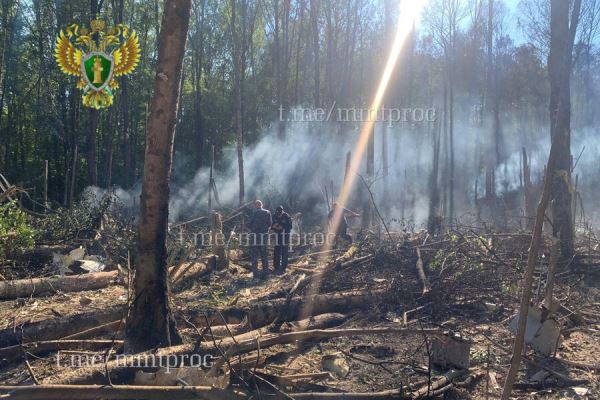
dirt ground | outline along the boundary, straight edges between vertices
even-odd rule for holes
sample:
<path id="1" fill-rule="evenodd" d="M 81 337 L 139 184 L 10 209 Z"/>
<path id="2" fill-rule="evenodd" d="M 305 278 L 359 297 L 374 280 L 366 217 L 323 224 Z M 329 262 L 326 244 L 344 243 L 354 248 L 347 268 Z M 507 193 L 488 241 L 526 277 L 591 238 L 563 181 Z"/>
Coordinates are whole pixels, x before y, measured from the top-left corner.
<path id="1" fill-rule="evenodd" d="M 513 335 L 507 327 L 518 306 L 519 280 L 525 263 L 528 241 L 526 234 L 492 234 L 463 230 L 432 239 L 426 238 L 425 234 L 399 235 L 391 242 L 371 237 L 362 238 L 349 251 L 345 248 L 324 255 L 310 255 L 319 249 L 311 248 L 295 249 L 291 254 L 291 265 L 284 276 L 271 275 L 265 280 L 252 280 L 244 254 L 239 252 L 228 268 L 199 277 L 185 276 L 173 290 L 173 299 L 177 317 L 208 308 L 247 307 L 270 299 L 283 298 L 301 277 L 321 276 L 295 291 L 294 296 L 359 291 L 375 293 L 371 303 L 359 309 L 340 309 L 334 311 L 347 315 L 344 323 L 336 328 L 408 327 L 417 329 L 417 333 L 397 335 L 366 335 L 308 341 L 270 347 L 261 352 L 255 370 L 268 376 L 314 373 L 316 378 L 303 380 L 291 387 L 279 386 L 284 391 L 376 392 L 390 389 L 422 387 L 445 371 L 429 363 L 431 340 L 420 329 L 437 328 L 459 335 L 470 342 L 470 368 L 443 397 L 453 399 L 488 399 L 499 398 L 510 361 Z M 527 359 L 534 361 L 524 363 L 512 398 L 575 399 L 600 399 L 600 272 L 597 268 L 598 243 L 586 240 L 579 251 L 588 255 L 559 270 L 554 296 L 565 308 L 555 316 L 561 327 L 561 338 L 555 358 L 545 358 L 528 349 Z M 127 304 L 128 292 L 124 284 L 116 284 L 100 290 L 72 293 L 60 293 L 47 297 L 18 299 L 0 302 L 0 329 L 19 329 L 20 324 L 56 318 Z M 61 373 L 54 353 L 27 357 L 39 381 Z M 31 373 L 20 361 L 1 365 L 0 384 L 31 384 Z M 535 280 L 536 303 L 543 298 L 548 251 L 546 247 Z M 532 380 L 540 370 L 550 370 L 567 376 L 579 384 L 566 387 L 551 371 L 549 379 L 540 384 Z M 416 247 L 420 250 L 431 289 L 424 294 L 415 266 L 418 259 Z M 197 340 L 197 331 L 182 323 L 180 329 L 187 342 Z M 337 359 L 342 366 L 325 369 L 324 359 Z M 372 254 L 372 259 L 340 268 L 342 264 Z M 96 338 L 122 339 L 122 331 Z"/>

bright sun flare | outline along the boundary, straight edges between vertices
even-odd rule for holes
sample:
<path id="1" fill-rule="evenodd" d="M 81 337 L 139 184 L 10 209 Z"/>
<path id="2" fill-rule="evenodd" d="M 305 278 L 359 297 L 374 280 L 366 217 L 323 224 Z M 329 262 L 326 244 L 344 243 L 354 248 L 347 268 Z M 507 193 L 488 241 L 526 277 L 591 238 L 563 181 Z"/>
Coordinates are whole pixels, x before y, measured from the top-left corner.
<path id="1" fill-rule="evenodd" d="M 419 17 L 428 0 L 412 0 L 401 2 L 397 28 L 385 67 L 369 110 L 369 116 L 378 114 L 388 86 L 403 47 L 412 29 L 414 23 Z M 344 182 L 337 201 L 340 206 L 336 210 L 331 221 L 330 232 L 336 232 L 342 218 L 343 208 L 347 201 L 352 190 L 356 177 L 355 172 L 359 169 L 369 138 L 373 131 L 375 120 L 371 118 L 362 125 L 358 140 L 352 153 L 349 169 L 350 172 Z M 308 295 L 317 294 L 321 284 L 320 278 L 312 281 L 311 285 L 308 290 Z M 320 264 L 324 262 L 327 257 L 327 251 L 331 249 L 332 243 L 326 241 L 323 248 Z M 304 307 L 302 315 L 311 315 L 312 303 L 308 302 Z"/>

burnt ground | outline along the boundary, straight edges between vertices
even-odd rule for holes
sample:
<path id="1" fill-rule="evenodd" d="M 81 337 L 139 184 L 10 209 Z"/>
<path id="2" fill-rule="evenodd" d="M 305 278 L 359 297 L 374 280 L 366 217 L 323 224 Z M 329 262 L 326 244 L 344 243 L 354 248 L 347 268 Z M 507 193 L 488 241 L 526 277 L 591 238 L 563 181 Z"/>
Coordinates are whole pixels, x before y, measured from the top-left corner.
<path id="1" fill-rule="evenodd" d="M 326 254 L 313 255 L 319 248 L 296 249 L 292 254 L 291 266 L 284 276 L 270 276 L 264 280 L 253 280 L 244 253 L 238 249 L 227 269 L 199 275 L 190 271 L 173 290 L 173 300 L 178 316 L 192 314 L 204 309 L 242 308 L 287 295 L 299 278 L 317 276 L 319 284 L 300 285 L 293 296 L 360 291 L 372 293 L 368 304 L 361 307 L 334 310 L 348 317 L 339 328 L 409 327 L 417 330 L 413 334 L 367 335 L 307 341 L 275 346 L 262 350 L 253 368 L 268 377 L 324 372 L 324 358 L 339 359 L 342 366 L 327 375 L 298 381 L 291 387 L 280 384 L 279 389 L 287 391 L 327 391 L 372 392 L 403 387 L 409 389 L 422 387 L 445 371 L 429 363 L 431 340 L 420 329 L 437 328 L 460 335 L 471 342 L 469 373 L 443 394 L 446 398 L 469 399 L 498 398 L 509 366 L 513 336 L 507 327 L 518 306 L 519 282 L 526 262 L 529 239 L 528 233 L 488 233 L 468 228 L 456 230 L 434 238 L 424 234 L 394 234 L 392 240 L 370 236 L 359 239 L 356 245 Z M 523 363 L 513 398 L 576 399 L 600 399 L 599 365 L 600 345 L 600 241 L 587 236 L 579 241 L 578 258 L 559 268 L 554 297 L 564 307 L 554 316 L 561 325 L 561 340 L 555 358 L 545 358 L 528 349 L 527 357 L 536 363 Z M 0 302 L 0 329 L 13 328 L 17 331 L 21 323 L 62 317 L 127 303 L 127 288 L 121 284 L 93 291 L 57 294 L 47 297 L 20 299 Z M 57 366 L 55 355 L 51 354 L 27 357 L 39 381 L 64 373 Z M 22 362 L 15 362 L 0 369 L 0 384 L 31 384 L 31 375 Z M 539 303 L 543 297 L 549 254 L 548 246 L 544 246 L 534 284 L 534 302 Z M 576 383 L 567 388 L 564 381 L 550 377 L 541 384 L 533 381 L 532 376 L 545 368 L 566 375 Z M 417 247 L 420 251 L 431 289 L 425 294 L 416 271 Z M 182 322 L 181 331 L 186 341 L 197 340 L 197 331 Z M 95 338 L 122 338 L 122 331 Z M 371 255 L 366 262 L 351 262 Z"/>

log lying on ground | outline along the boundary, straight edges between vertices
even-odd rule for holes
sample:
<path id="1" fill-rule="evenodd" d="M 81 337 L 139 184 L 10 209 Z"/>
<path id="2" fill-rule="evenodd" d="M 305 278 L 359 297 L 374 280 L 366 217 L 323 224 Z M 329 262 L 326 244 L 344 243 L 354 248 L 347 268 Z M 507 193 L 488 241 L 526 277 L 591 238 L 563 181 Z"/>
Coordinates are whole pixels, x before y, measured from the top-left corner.
<path id="1" fill-rule="evenodd" d="M 10 327 L 0 330 L 0 347 L 5 347 L 22 343 L 51 340 L 62 338 L 72 335 L 91 328 L 119 320 L 123 317 L 124 309 L 122 305 L 118 305 L 102 310 L 96 310 L 89 312 L 76 314 L 66 317 L 53 318 L 36 322 L 28 322 L 14 327 Z"/>
<path id="2" fill-rule="evenodd" d="M 296 321 L 282 324 L 276 328 L 280 329 L 279 333 L 288 333 L 296 330 L 319 329 L 323 329 L 336 326 L 344 322 L 348 317 L 342 314 L 331 313 L 308 318 L 300 321 Z M 258 336 L 273 334 L 268 329 L 277 327 L 270 327 L 264 327 L 239 335 L 235 335 L 235 341 L 254 339 Z M 225 343 L 222 339 L 218 339 L 218 343 L 224 343 L 227 345 L 233 344 L 231 337 L 227 336 Z M 102 380 L 93 381 L 77 380 L 78 383 L 101 383 Z M 217 328 L 222 328 L 228 333 L 225 326 L 214 327 Z M 228 325 L 229 331 L 232 331 L 232 327 Z M 69 381 L 61 381 L 61 383 L 65 383 Z"/>
<path id="3" fill-rule="evenodd" d="M 113 340 L 55 340 L 51 341 L 47 341 L 27 343 L 22 345 L 16 345 L 0 348 L 0 365 L 14 361 L 22 357 L 23 350 L 31 354 L 37 355 L 62 350 L 79 350 L 96 351 L 106 349 L 112 346 L 114 350 L 118 350 L 123 345 L 123 341 L 119 340 L 111 341 Z"/>
<path id="4" fill-rule="evenodd" d="M 206 326 L 206 317 L 214 324 L 223 324 L 222 316 L 227 322 L 240 323 L 246 318 L 248 329 L 265 326 L 271 323 L 279 316 L 281 321 L 293 321 L 303 319 L 309 316 L 342 311 L 348 311 L 360 309 L 366 309 L 372 306 L 384 293 L 383 291 L 352 291 L 329 294 L 322 294 L 302 297 L 298 296 L 290 299 L 281 298 L 263 302 L 244 307 L 233 307 L 222 310 L 209 310 L 205 311 L 197 310 L 190 310 L 189 317 L 191 321 L 199 326 Z M 307 303 L 311 305 L 309 315 L 306 308 Z"/>
<path id="5" fill-rule="evenodd" d="M 369 254 L 364 256 L 355 258 L 345 261 L 347 259 L 342 256 L 335 261 L 324 268 L 316 271 L 310 271 L 315 273 L 301 282 L 300 282 L 297 289 L 299 291 L 305 290 L 309 293 L 313 293 L 320 287 L 320 283 L 325 279 L 328 274 L 341 271 L 353 267 L 361 266 L 369 263 L 374 259 L 374 255 Z"/>
<path id="6" fill-rule="evenodd" d="M 19 263 L 31 265 L 43 265 L 52 262 L 54 253 L 65 254 L 72 250 L 77 246 L 69 245 L 38 245 L 31 249 L 20 252 L 17 254 L 10 254 L 9 258 Z"/>
<path id="7" fill-rule="evenodd" d="M 215 269 L 210 268 L 208 264 L 203 263 L 199 262 L 190 262 L 182 268 L 177 270 L 172 276 L 172 285 L 174 288 L 188 280 L 197 280 L 201 278 L 210 274 Z"/>
<path id="8" fill-rule="evenodd" d="M 85 339 L 97 337 L 106 334 L 113 334 L 117 332 L 121 328 L 125 328 L 125 320 L 117 320 L 88 329 L 72 334 L 59 338 L 62 340 L 66 340 Z"/>
<path id="9" fill-rule="evenodd" d="M 571 366 L 581 369 L 588 370 L 600 371 L 600 363 L 587 363 L 575 361 L 571 361 L 558 356 L 554 357 L 559 361 Z"/>
<path id="10" fill-rule="evenodd" d="M 118 271 L 111 271 L 107 272 L 101 272 L 72 276 L 56 276 L 44 278 L 38 278 L 24 279 L 4 281 L 0 282 L 0 299 L 15 299 L 21 297 L 41 296 L 52 295 L 59 291 L 66 292 L 74 292 L 100 289 L 108 286 L 116 280 L 118 276 Z"/>
<path id="11" fill-rule="evenodd" d="M 211 354 L 217 356 L 222 354 L 214 348 L 214 344 L 210 342 L 192 343 L 157 349 L 151 353 L 141 353 L 130 355 L 121 355 L 118 360 L 113 360 L 101 365 L 86 367 L 77 370 L 70 374 L 57 374 L 46 378 L 45 383 L 78 384 L 107 383 L 105 372 L 109 371 L 112 382 L 127 382 L 134 377 L 135 371 L 143 367 L 142 362 L 150 357 L 154 366 L 164 366 L 171 365 L 173 358 L 184 356 L 188 357 L 194 354 Z M 442 335 L 442 331 L 438 329 L 418 329 L 374 328 L 370 329 L 356 328 L 354 329 L 334 329 L 322 330 L 318 329 L 280 334 L 273 334 L 262 337 L 258 341 L 254 338 L 238 342 L 235 338 L 227 338 L 216 342 L 223 352 L 232 356 L 242 355 L 257 350 L 257 344 L 261 350 L 272 346 L 304 341 L 330 338 L 369 335 L 391 335 L 395 334 L 412 335 Z M 213 368 L 226 361 L 221 358 L 213 364 Z"/>
<path id="12" fill-rule="evenodd" d="M 59 399 L 68 400 L 107 399 L 133 399 L 156 400 L 172 399 L 176 400 L 191 399 L 222 400 L 242 399 L 247 397 L 233 391 L 213 388 L 208 386 L 144 386 L 122 385 L 105 386 L 101 385 L 38 385 L 34 386 L 0 386 L 0 397 L 4 399 L 23 400 L 36 400 Z"/>
<path id="13" fill-rule="evenodd" d="M 449 371 L 438 379 L 437 379 L 429 386 L 425 386 L 413 393 L 411 398 L 415 399 L 419 399 L 424 398 L 428 396 L 438 396 L 444 392 L 446 388 L 450 388 L 454 380 L 467 374 L 469 372 L 466 370 L 461 370 L 463 369 L 455 370 L 454 369 Z"/>
<path id="14" fill-rule="evenodd" d="M 396 334 L 433 334 L 438 335 L 443 333 L 438 329 L 409 329 L 405 328 L 401 329 L 393 328 L 351 328 L 347 329 L 312 330 L 293 332 L 263 337 L 258 341 L 255 339 L 250 339 L 243 341 L 239 341 L 231 339 L 222 341 L 220 345 L 224 346 L 229 345 L 226 354 L 232 356 L 247 353 L 256 350 L 258 345 L 262 349 L 281 344 L 285 344 L 297 341 L 301 341 L 339 337 L 345 337 L 367 335 L 371 334 L 375 335 Z M 225 360 L 222 357 L 213 364 L 212 369 L 217 369 L 219 364 L 223 364 Z"/>
<path id="15" fill-rule="evenodd" d="M 437 379 L 434 378 L 429 387 L 426 385 L 416 391 L 412 392 L 404 388 L 404 387 L 375 392 L 325 392 L 291 393 L 289 395 L 292 399 L 313 400 L 386 400 L 391 399 L 416 400 L 435 397 L 440 395 L 452 388 L 452 381 L 457 378 L 466 374 L 467 370 L 451 370 Z M 278 399 L 283 399 L 283 396 L 274 396 Z"/>
<path id="16" fill-rule="evenodd" d="M 315 315 L 335 312 L 341 310 L 348 311 L 367 308 L 383 293 L 379 292 L 366 292 L 356 291 L 339 293 L 300 297 L 293 297 L 287 305 L 287 299 L 278 299 L 245 307 L 233 307 L 222 310 L 214 309 L 203 312 L 196 310 L 191 310 L 190 320 L 198 327 L 205 327 L 207 320 L 212 325 L 222 325 L 224 316 L 226 322 L 237 324 L 229 327 L 235 334 L 242 333 L 257 327 L 261 327 L 269 324 L 274 321 L 277 316 L 281 315 L 280 322 L 300 320 L 311 315 L 301 315 L 305 304 L 311 302 L 313 306 L 310 314 Z M 22 334 L 22 343 L 60 339 L 78 339 L 93 337 L 92 333 L 101 334 L 106 332 L 108 326 L 116 328 L 125 311 L 123 305 L 118 305 L 102 310 L 96 310 L 65 317 L 53 318 L 36 322 L 32 322 L 0 330 L 0 347 L 6 347 L 20 343 Z M 249 323 L 240 324 L 246 317 Z M 222 334 L 227 331 L 221 329 L 218 334 Z"/>
<path id="17" fill-rule="evenodd" d="M 294 322 L 288 322 L 275 326 L 272 325 L 263 327 L 249 332 L 239 334 L 235 336 L 236 341 L 240 341 L 252 339 L 261 336 L 265 336 L 275 332 L 282 333 L 286 333 L 303 330 L 324 329 L 331 328 L 339 325 L 348 319 L 347 315 L 336 313 L 326 313 Z"/>
<path id="18" fill-rule="evenodd" d="M 289 396 L 294 399 L 311 400 L 320 400 L 324 399 L 339 400 L 382 400 L 397 399 L 408 400 L 412 398 L 406 390 L 399 388 L 401 389 L 393 389 L 376 392 L 318 392 L 296 393 L 290 393 Z"/>
<path id="19" fill-rule="evenodd" d="M 249 338 L 271 333 L 283 333 L 298 330 L 323 329 L 330 328 L 337 326 L 344 322 L 348 318 L 346 315 L 338 313 L 325 313 L 307 318 L 300 321 L 288 321 L 258 328 L 251 331 L 246 323 L 212 326 L 206 337 L 210 339 L 210 332 L 217 339 L 221 339 L 233 335 L 237 338 Z"/>

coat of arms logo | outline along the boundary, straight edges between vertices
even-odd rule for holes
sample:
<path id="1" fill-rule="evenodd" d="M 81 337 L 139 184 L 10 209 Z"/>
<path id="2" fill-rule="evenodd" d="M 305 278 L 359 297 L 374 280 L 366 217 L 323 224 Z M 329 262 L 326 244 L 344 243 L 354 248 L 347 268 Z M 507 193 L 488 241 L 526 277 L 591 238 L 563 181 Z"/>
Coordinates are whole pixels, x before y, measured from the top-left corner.
<path id="1" fill-rule="evenodd" d="M 129 28 L 122 24 L 106 29 L 106 23 L 98 18 L 90 22 L 91 30 L 73 23 L 59 34 L 56 45 L 55 58 L 61 70 L 66 74 L 78 77 L 77 87 L 83 91 L 83 104 L 88 107 L 99 109 L 110 106 L 113 102 L 113 91 L 119 87 L 115 77 L 130 74 L 138 64 L 140 56 L 140 50 L 138 41 L 135 31 L 129 32 Z"/>

